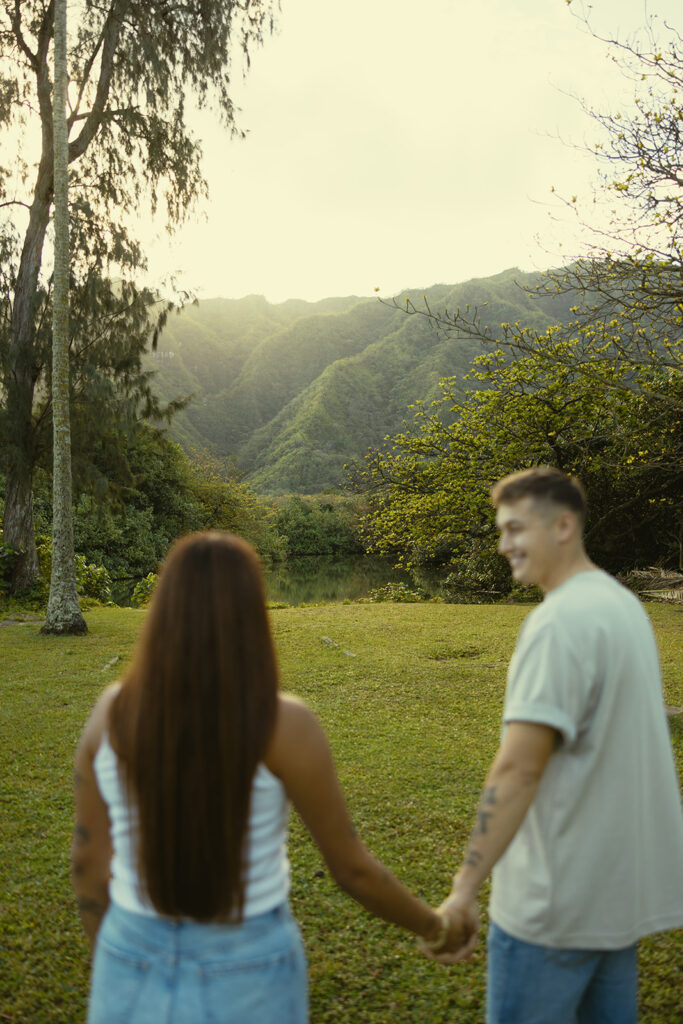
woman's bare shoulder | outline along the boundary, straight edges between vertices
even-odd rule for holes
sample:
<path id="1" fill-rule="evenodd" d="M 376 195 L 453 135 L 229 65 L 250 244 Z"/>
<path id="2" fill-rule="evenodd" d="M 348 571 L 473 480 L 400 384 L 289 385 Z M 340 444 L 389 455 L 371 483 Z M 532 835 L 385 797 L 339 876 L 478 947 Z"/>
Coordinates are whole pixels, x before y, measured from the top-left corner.
<path id="1" fill-rule="evenodd" d="M 278 692 L 278 717 L 283 716 L 289 718 L 295 719 L 313 714 L 305 702 L 300 698 L 292 694 L 284 692 Z"/>
<path id="2" fill-rule="evenodd" d="M 316 732 L 322 732 L 322 727 L 316 714 L 306 702 L 297 696 L 287 693 L 278 693 L 278 713 L 276 723 L 276 730 L 283 729 L 286 733 L 303 731 L 308 732 L 312 730 Z"/>
<path id="3" fill-rule="evenodd" d="M 98 699 L 84 728 L 81 740 L 81 744 L 91 756 L 95 755 L 100 745 L 102 738 L 108 727 L 111 706 L 122 684 L 118 681 L 107 686 Z"/>
<path id="4" fill-rule="evenodd" d="M 305 702 L 291 694 L 282 693 L 278 695 L 278 711 L 274 731 L 265 760 L 269 769 L 279 776 L 283 762 L 289 762 L 303 747 L 307 747 L 319 740 L 324 740 L 323 730 L 315 714 Z"/>

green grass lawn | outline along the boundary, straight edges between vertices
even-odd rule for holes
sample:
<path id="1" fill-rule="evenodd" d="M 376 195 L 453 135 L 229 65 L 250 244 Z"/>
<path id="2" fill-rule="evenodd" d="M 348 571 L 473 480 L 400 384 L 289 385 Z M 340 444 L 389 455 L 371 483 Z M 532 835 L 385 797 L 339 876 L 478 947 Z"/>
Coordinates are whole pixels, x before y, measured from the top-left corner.
<path id="1" fill-rule="evenodd" d="M 354 820 L 365 843 L 423 898 L 436 903 L 444 897 L 468 836 L 479 790 L 498 741 L 506 667 L 520 623 L 530 608 L 518 606 L 352 604 L 278 609 L 271 614 L 282 667 L 283 687 L 303 697 L 316 710 L 328 731 Z M 144 612 L 99 608 L 87 612 L 89 636 L 71 639 L 41 637 L 35 624 L 0 627 L 1 818 L 0 835 L 0 1024 L 78 1023 L 84 1020 L 89 962 L 69 884 L 68 855 L 71 827 L 71 765 L 77 737 L 99 691 L 118 675 L 130 656 Z M 473 1023 L 483 1022 L 485 960 L 482 946 L 471 963 L 446 970 L 417 956 L 411 936 L 372 918 L 333 885 L 315 848 L 295 816 L 291 827 L 292 903 L 303 932 L 310 965 L 312 1022 Z M 678 1016 L 683 985 L 683 931 L 653 937 L 641 943 L 641 1020 L 647 1024 L 671 1024 Z M 667 704 L 683 706 L 683 608 L 650 604 L 661 652 Z M 671 719 L 678 769 L 683 774 L 683 716 Z"/>

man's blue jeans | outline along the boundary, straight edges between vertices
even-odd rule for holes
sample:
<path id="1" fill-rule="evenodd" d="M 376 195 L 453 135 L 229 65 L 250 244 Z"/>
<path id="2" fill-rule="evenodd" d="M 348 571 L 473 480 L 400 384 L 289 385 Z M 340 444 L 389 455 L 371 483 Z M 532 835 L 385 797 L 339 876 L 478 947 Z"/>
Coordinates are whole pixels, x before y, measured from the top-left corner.
<path id="1" fill-rule="evenodd" d="M 554 949 L 524 942 L 510 935 L 491 922 L 488 939 L 487 1024 L 637 1024 L 637 944 L 615 951 Z"/>

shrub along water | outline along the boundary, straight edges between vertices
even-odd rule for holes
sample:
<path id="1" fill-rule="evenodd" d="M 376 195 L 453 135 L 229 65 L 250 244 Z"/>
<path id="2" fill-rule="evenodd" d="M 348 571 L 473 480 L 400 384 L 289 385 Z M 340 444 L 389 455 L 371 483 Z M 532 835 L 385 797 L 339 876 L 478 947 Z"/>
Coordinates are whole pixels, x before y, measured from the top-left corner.
<path id="1" fill-rule="evenodd" d="M 363 553 L 364 548 L 360 535 L 359 520 L 363 505 L 359 498 L 333 494 L 312 496 L 289 495 L 273 499 L 275 528 L 284 541 L 287 555 L 295 557 L 314 555 L 330 555 L 339 558 Z"/>

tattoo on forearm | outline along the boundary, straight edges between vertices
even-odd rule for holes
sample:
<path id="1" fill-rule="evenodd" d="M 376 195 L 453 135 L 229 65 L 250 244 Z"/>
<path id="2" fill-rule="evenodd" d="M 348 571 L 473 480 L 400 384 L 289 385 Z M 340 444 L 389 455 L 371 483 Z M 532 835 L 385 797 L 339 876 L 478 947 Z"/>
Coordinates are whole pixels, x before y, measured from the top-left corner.
<path id="1" fill-rule="evenodd" d="M 483 860 L 483 855 L 478 851 L 469 847 L 466 851 L 463 863 L 467 866 L 471 867 L 475 867 Z"/>
<path id="2" fill-rule="evenodd" d="M 486 808 L 494 808 L 497 802 L 496 797 L 496 785 L 484 787 L 477 810 L 476 819 L 464 857 L 463 865 L 468 867 L 475 868 L 481 864 L 484 858 L 482 853 L 476 847 L 476 842 L 479 837 L 487 833 L 489 819 L 494 815 L 494 809 L 488 810 Z"/>
<path id="3" fill-rule="evenodd" d="M 485 834 L 487 831 L 487 821 L 492 816 L 492 812 L 485 811 L 480 808 L 477 812 L 477 823 L 475 828 L 476 834 Z"/>
<path id="4" fill-rule="evenodd" d="M 107 906 L 94 899 L 83 897 L 77 899 L 77 905 L 81 914 L 90 914 L 101 918 L 107 910 Z"/>
<path id="5" fill-rule="evenodd" d="M 484 788 L 477 812 L 477 822 L 473 831 L 473 835 L 486 834 L 488 821 L 493 815 L 493 810 L 487 810 L 484 808 L 495 806 L 496 802 L 496 786 L 495 785 Z"/>
<path id="6" fill-rule="evenodd" d="M 489 786 L 485 788 L 482 794 L 481 802 L 487 804 L 496 804 L 496 790 L 497 786 L 495 784 Z"/>
<path id="7" fill-rule="evenodd" d="M 90 832 L 82 824 L 78 823 L 74 826 L 73 837 L 74 845 L 81 847 L 87 844 L 91 840 Z"/>

